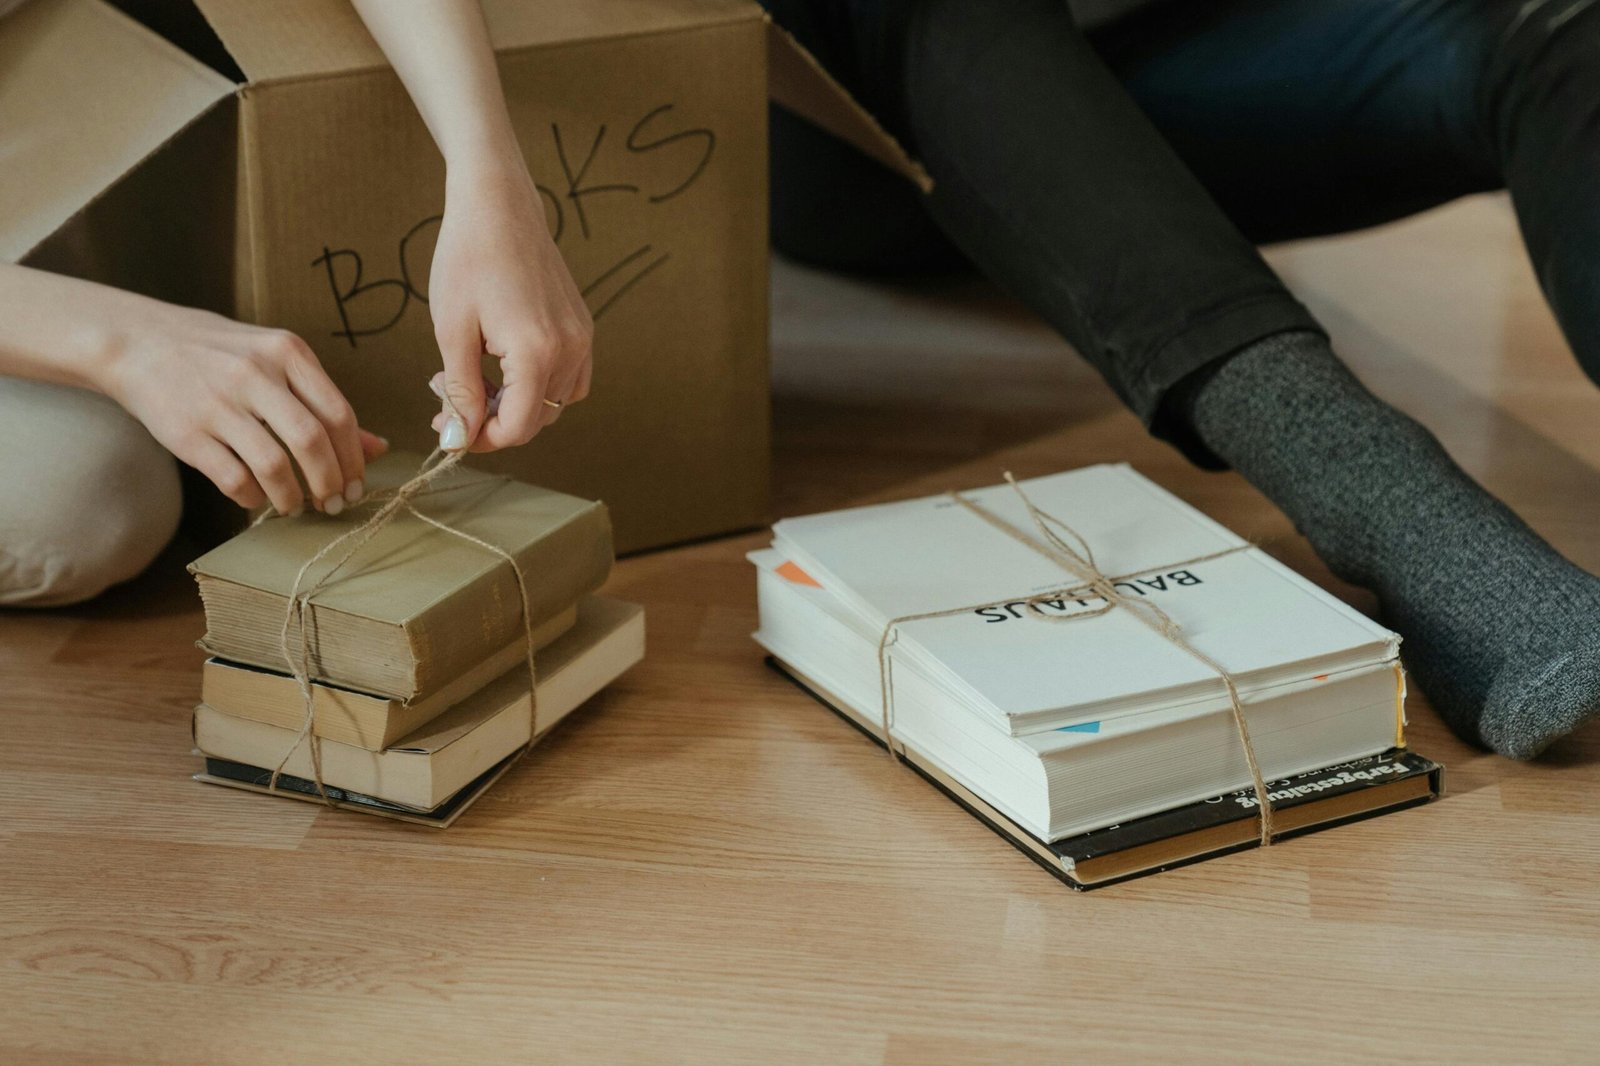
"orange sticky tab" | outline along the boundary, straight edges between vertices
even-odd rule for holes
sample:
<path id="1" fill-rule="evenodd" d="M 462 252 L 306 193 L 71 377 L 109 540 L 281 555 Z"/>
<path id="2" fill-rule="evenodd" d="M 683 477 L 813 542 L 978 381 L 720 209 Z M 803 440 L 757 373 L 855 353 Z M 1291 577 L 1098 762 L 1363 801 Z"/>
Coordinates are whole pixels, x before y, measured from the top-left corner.
<path id="1" fill-rule="evenodd" d="M 786 561 L 776 568 L 775 572 L 790 582 L 818 588 L 823 586 L 792 561 Z"/>

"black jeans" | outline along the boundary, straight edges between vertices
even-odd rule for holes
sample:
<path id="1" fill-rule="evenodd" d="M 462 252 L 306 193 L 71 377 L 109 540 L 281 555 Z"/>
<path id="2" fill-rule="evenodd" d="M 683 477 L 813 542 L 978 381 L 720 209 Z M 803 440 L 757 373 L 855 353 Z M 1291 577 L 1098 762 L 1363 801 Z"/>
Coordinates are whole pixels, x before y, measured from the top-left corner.
<path id="1" fill-rule="evenodd" d="M 1344 230 L 1392 219 L 1470 192 L 1509 187 L 1537 275 L 1581 363 L 1600 382 L 1600 0 L 1169 0 L 1083 35 L 1062 0 L 763 0 L 776 16 L 924 163 L 937 184 L 927 197 L 842 143 L 776 109 L 773 118 L 773 237 L 779 250 L 804 261 L 846 269 L 905 272 L 967 259 L 1034 308 L 1088 358 L 1151 429 L 1211 465 L 1164 399 L 1191 373 L 1268 334 L 1319 327 L 1260 258 L 1254 243 Z"/>

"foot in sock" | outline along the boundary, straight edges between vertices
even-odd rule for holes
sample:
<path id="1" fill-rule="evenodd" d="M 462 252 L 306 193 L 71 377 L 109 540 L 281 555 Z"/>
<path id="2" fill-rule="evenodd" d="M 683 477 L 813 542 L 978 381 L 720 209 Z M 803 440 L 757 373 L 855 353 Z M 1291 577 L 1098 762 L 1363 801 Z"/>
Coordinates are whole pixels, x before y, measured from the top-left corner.
<path id="1" fill-rule="evenodd" d="M 1281 507 L 1336 574 L 1377 593 L 1386 622 L 1404 637 L 1402 657 L 1435 707 L 1459 736 L 1514 758 L 1532 758 L 1552 742 L 1600 715 L 1600 579 L 1571 564 L 1458 467 L 1423 426 L 1374 397 L 1348 372 L 1319 334 L 1299 332 L 1270 336 L 1204 371 L 1180 390 L 1179 402 L 1198 437 Z"/>

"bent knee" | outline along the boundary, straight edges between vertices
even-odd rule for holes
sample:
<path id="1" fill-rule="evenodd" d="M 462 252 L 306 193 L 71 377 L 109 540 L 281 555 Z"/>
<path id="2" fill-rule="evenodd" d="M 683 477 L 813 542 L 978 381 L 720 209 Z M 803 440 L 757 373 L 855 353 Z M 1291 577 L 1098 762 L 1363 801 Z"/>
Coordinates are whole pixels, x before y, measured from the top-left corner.
<path id="1" fill-rule="evenodd" d="M 170 541 L 181 517 L 181 493 L 174 459 L 163 451 L 151 457 L 112 456 L 100 470 L 80 468 L 82 481 L 75 485 L 62 483 L 47 493 L 20 500 L 5 491 L 5 517 L 0 522 L 0 606 L 59 606 L 82 602 L 143 572 Z"/>
<path id="2" fill-rule="evenodd" d="M 1464 35 L 1468 46 L 1458 50 L 1462 60 L 1476 67 L 1485 103 L 1504 125 L 1534 112 L 1530 109 L 1571 122 L 1578 119 L 1577 108 L 1587 117 L 1600 107 L 1595 91 L 1600 88 L 1600 69 L 1594 62 L 1595 49 L 1600 46 L 1600 0 L 1543 0 L 1537 4 L 1519 0 L 1478 0 L 1487 16 L 1470 22 L 1473 32 Z"/>
<path id="3" fill-rule="evenodd" d="M 144 571 L 171 539 L 181 518 L 182 498 L 175 460 L 130 416 L 103 398 L 60 387 L 0 379 L 0 445 L 11 458 L 0 472 L 0 605 L 46 607 L 82 602 Z"/>

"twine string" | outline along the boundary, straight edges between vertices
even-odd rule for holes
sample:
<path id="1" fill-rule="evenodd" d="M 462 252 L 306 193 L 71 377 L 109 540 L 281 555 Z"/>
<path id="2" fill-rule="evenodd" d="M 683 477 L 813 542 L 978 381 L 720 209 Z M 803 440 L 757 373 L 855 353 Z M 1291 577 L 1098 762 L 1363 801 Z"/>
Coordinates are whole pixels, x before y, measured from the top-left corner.
<path id="1" fill-rule="evenodd" d="M 891 759 L 900 760 L 893 731 L 893 682 L 889 651 L 898 640 L 900 627 L 916 621 L 956 616 L 1021 603 L 1035 619 L 1053 622 L 1074 622 L 1105 615 L 1120 606 L 1167 641 L 1201 663 L 1221 678 L 1228 696 L 1230 712 L 1250 774 L 1259 813 L 1260 844 L 1270 846 L 1273 836 L 1273 818 L 1266 783 L 1251 739 L 1236 681 L 1225 667 L 1190 642 L 1175 619 L 1151 600 L 1130 598 L 1117 585 L 1145 574 L 1191 566 L 1249 549 L 1252 545 L 1245 544 L 1117 576 L 1106 575 L 1098 567 L 1088 542 L 1067 523 L 1037 506 L 1008 470 L 1004 477 L 1020 499 L 1038 535 L 1034 536 L 980 504 L 956 492 L 946 493 L 953 501 L 1000 532 L 1060 566 L 1079 582 L 1070 588 L 996 600 L 980 604 L 914 613 L 889 619 L 881 633 L 877 651 L 880 680 L 881 733 Z M 1064 614 L 1046 614 L 1042 604 L 1086 597 L 1101 599 L 1100 607 Z"/>
<path id="2" fill-rule="evenodd" d="M 399 487 L 370 494 L 366 502 L 381 501 L 381 505 L 367 520 L 327 543 L 300 566 L 290 589 L 278 644 L 303 700 L 304 712 L 299 730 L 268 778 L 268 791 L 275 791 L 285 766 L 303 742 L 309 746 L 316 792 L 328 806 L 339 806 L 329 793 L 323 779 L 320 740 L 315 731 L 316 713 L 311 674 L 311 607 L 313 597 L 395 518 L 404 512 L 431 526 L 500 557 L 510 565 L 519 589 L 530 687 L 531 713 L 537 722 L 537 674 L 533 628 L 526 574 L 517 559 L 507 550 L 420 511 L 415 505 L 416 498 L 430 494 L 430 485 L 442 475 L 460 465 L 467 452 L 444 452 L 436 448 L 420 465 L 417 473 Z M 317 564 L 338 552 L 331 565 L 302 590 L 308 574 Z M 257 524 L 276 514 L 270 508 L 252 524 Z M 298 646 L 291 646 L 291 631 L 298 625 Z M 443 399 L 449 413 L 460 417 L 448 398 Z"/>

